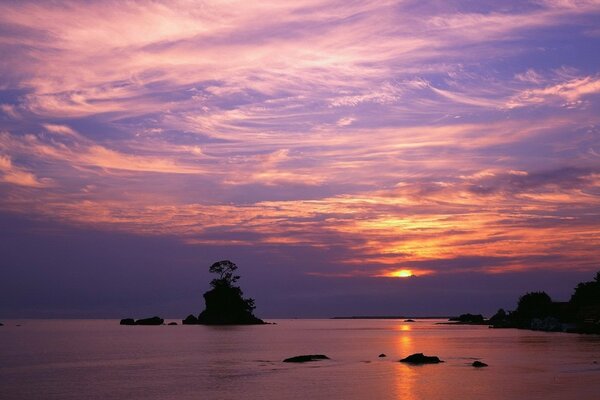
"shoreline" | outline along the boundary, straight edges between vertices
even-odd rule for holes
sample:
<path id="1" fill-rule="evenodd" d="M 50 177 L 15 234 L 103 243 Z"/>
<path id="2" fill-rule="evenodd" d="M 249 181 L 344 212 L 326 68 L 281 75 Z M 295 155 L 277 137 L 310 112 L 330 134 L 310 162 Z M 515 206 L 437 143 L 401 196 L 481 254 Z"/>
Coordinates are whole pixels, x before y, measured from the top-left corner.
<path id="1" fill-rule="evenodd" d="M 349 317 L 341 316 L 336 316 L 327 319 L 355 319 L 360 320 L 362 319 L 367 320 L 372 319 L 370 320 L 380 319 L 384 320 L 401 319 L 428 320 L 437 319 L 448 319 L 452 317 L 446 316 L 388 316 L 347 316 Z"/>

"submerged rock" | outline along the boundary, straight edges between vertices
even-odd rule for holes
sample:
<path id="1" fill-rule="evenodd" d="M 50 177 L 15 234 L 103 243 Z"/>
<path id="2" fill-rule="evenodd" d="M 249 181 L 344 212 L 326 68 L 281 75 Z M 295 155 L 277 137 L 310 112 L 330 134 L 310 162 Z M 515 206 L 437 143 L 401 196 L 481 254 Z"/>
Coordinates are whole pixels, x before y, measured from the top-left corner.
<path id="1" fill-rule="evenodd" d="M 325 355 L 319 354 L 317 354 L 313 355 L 302 355 L 284 359 L 283 362 L 288 362 L 299 363 L 315 361 L 316 361 L 328 359 L 330 358 Z"/>
<path id="2" fill-rule="evenodd" d="M 132 318 L 125 318 L 120 320 L 120 325 L 135 325 L 135 320 Z"/>
<path id="3" fill-rule="evenodd" d="M 178 325 L 177 322 L 171 322 L 166 325 L 172 326 L 177 325 Z"/>
<path id="4" fill-rule="evenodd" d="M 480 361 L 474 361 L 471 365 L 474 367 L 479 368 L 486 367 L 489 365 Z"/>
<path id="5" fill-rule="evenodd" d="M 140 319 L 135 321 L 135 325 L 161 325 L 164 323 L 164 319 L 161 318 L 157 316 L 153 316 L 155 317 Z"/>
<path id="6" fill-rule="evenodd" d="M 387 357 L 386 354 L 382 353 L 377 357 L 383 358 L 381 357 Z"/>
<path id="7" fill-rule="evenodd" d="M 413 364 L 434 364 L 442 362 L 444 362 L 437 357 L 438 356 L 426 356 L 422 353 L 415 353 L 405 358 L 400 360 L 400 362 L 408 363 Z"/>

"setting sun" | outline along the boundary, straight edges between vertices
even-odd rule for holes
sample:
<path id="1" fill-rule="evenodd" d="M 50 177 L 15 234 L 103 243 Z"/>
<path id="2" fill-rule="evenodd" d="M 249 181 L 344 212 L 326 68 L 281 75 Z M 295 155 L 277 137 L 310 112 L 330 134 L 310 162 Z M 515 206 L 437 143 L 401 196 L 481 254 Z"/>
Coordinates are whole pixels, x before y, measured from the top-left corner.
<path id="1" fill-rule="evenodd" d="M 412 269 L 397 269 L 393 270 L 380 270 L 378 274 L 374 277 L 393 278 L 407 278 L 428 275 L 435 273 L 433 270 L 421 269 L 416 270 Z"/>
<path id="2" fill-rule="evenodd" d="M 393 277 L 403 278 L 415 276 L 411 270 L 404 269 L 400 269 L 400 270 L 393 271 L 387 274 L 386 276 Z"/>

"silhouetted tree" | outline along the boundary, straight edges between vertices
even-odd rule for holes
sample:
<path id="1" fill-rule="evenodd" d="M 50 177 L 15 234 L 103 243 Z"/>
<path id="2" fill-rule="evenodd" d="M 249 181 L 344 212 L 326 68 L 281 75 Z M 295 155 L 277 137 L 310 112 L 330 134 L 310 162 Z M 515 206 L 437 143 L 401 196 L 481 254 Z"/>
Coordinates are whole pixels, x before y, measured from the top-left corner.
<path id="1" fill-rule="evenodd" d="M 229 302 L 228 303 L 238 307 L 238 308 L 250 313 L 255 309 L 255 303 L 253 298 L 244 299 L 242 290 L 239 287 L 232 285 L 240 279 L 240 276 L 233 274 L 238 269 L 237 265 L 229 260 L 223 260 L 214 263 L 209 267 L 209 272 L 218 274 L 219 278 L 213 279 L 210 283 L 213 288 L 218 290 L 214 292 L 221 295 L 221 299 L 224 295 L 230 297 Z"/>
<path id="2" fill-rule="evenodd" d="M 219 278 L 215 278 L 210 282 L 211 286 L 215 288 L 220 287 L 232 287 L 235 282 L 241 277 L 233 274 L 238 268 L 236 264 L 228 260 L 223 260 L 214 263 L 209 267 L 209 272 L 219 274 Z"/>
<path id="3" fill-rule="evenodd" d="M 571 298 L 570 302 L 578 306 L 596 305 L 600 304 L 600 272 L 598 272 L 595 277 L 594 281 L 586 282 L 579 283 L 575 289 L 575 291 Z"/>
<path id="4" fill-rule="evenodd" d="M 488 320 L 493 324 L 505 321 L 507 318 L 507 314 L 505 310 L 501 308 Z"/>
<path id="5" fill-rule="evenodd" d="M 552 314 L 553 305 L 550 296 L 544 292 L 531 292 L 520 297 L 517 309 L 515 313 L 519 320 L 530 320 L 533 318 L 544 318 Z"/>
<path id="6" fill-rule="evenodd" d="M 600 272 L 598 272 L 593 281 L 579 283 L 570 299 L 569 304 L 572 314 L 578 319 L 584 319 L 592 308 L 598 309 L 600 306 Z"/>

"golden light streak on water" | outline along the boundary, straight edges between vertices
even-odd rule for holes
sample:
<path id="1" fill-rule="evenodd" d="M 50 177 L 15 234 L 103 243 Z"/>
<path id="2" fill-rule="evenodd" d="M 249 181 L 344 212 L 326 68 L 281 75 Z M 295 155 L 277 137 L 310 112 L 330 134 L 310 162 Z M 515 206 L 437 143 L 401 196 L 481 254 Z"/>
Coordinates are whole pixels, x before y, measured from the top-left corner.
<path id="1" fill-rule="evenodd" d="M 396 398 L 406 400 L 416 400 L 415 385 L 416 373 L 413 368 L 402 363 L 398 362 L 395 369 L 395 374 L 394 378 L 395 382 Z M 411 326 L 406 323 L 399 325 L 394 329 L 399 332 L 396 341 L 397 353 L 405 357 L 414 353 L 413 340 L 411 336 Z"/>

